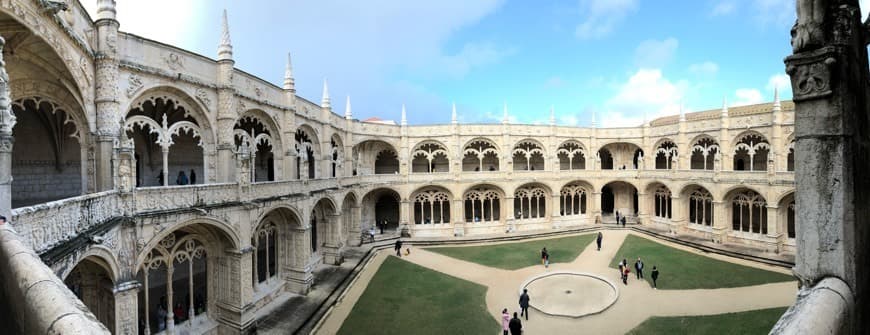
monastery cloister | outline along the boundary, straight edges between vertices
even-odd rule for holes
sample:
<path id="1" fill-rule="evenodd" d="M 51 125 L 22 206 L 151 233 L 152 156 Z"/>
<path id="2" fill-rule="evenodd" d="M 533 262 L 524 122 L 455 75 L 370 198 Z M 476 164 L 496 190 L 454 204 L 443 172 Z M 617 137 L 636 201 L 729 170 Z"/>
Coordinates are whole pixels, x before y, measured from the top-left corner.
<path id="1" fill-rule="evenodd" d="M 354 118 L 349 97 L 338 115 L 324 80 L 320 104 L 298 97 L 289 55 L 281 88 L 235 68 L 227 15 L 222 18 L 223 33 L 215 59 L 120 31 L 113 0 L 100 0 L 96 17 L 90 18 L 78 1 L 0 0 L 0 35 L 5 41 L 1 74 L 9 87 L 0 93 L 0 161 L 6 168 L 0 170 L 0 208 L 22 240 L 113 334 L 158 333 L 157 314 L 167 312 L 166 333 L 246 330 L 256 322 L 256 313 L 283 292 L 305 294 L 314 283 L 313 271 L 317 266 L 341 264 L 346 247 L 360 245 L 361 234 L 377 223 L 387 222 L 387 233 L 412 238 L 447 238 L 553 230 L 615 222 L 615 213 L 626 216 L 628 223 L 712 242 L 792 257 L 796 253 L 795 200 L 795 104 L 789 101 L 720 108 L 653 119 L 631 128 L 572 127 L 555 124 L 532 125 L 508 123 L 508 105 L 502 124 L 459 124 L 454 106 L 451 124 L 409 125 L 415 111 L 403 111 L 400 125 L 362 122 Z M 173 320 L 175 307 L 185 309 L 183 320 Z"/>

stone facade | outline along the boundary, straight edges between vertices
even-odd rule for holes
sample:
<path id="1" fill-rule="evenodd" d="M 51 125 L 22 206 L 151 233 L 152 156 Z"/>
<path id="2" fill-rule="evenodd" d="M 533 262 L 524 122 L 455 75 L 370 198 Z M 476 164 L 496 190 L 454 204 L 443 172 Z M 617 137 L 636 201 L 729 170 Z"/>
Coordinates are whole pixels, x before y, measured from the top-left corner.
<path id="1" fill-rule="evenodd" d="M 312 284 L 315 265 L 341 263 L 344 246 L 360 243 L 360 232 L 378 223 L 412 237 L 445 237 L 547 229 L 615 222 L 617 212 L 633 224 L 649 225 L 722 243 L 745 244 L 771 252 L 794 253 L 794 104 L 788 101 L 719 109 L 656 119 L 632 129 L 509 124 L 392 125 L 357 122 L 348 107 L 344 115 L 333 113 L 326 83 L 320 105 L 297 96 L 289 58 L 282 88 L 235 69 L 226 15 L 217 60 L 118 31 L 113 0 L 101 0 L 94 22 L 74 0 L 65 11 L 45 10 L 43 1 L 0 1 L 0 35 L 5 37 L 10 106 L 0 112 L 0 165 L 5 166 L 0 212 L 11 211 L 12 223 L 24 239 L 87 304 L 113 300 L 113 308 L 104 303 L 94 314 L 117 334 L 181 330 L 231 332 L 251 328 L 256 311 L 283 291 L 305 294 Z"/>

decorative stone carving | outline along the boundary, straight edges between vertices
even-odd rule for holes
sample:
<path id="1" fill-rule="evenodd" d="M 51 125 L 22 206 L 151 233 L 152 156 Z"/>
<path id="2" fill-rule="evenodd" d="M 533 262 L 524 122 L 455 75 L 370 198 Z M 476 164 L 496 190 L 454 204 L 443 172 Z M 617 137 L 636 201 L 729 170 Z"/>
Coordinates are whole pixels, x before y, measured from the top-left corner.
<path id="1" fill-rule="evenodd" d="M 202 88 L 197 88 L 195 92 L 195 97 L 202 103 L 207 107 L 211 107 L 211 100 L 210 100 L 208 92 Z"/>
<path id="2" fill-rule="evenodd" d="M 132 98 L 143 86 L 143 82 L 142 78 L 138 75 L 134 73 L 128 77 L 128 86 L 126 92 L 127 97 Z"/>
<path id="3" fill-rule="evenodd" d="M 796 55 L 790 57 L 785 71 L 790 75 L 794 95 L 793 99 L 795 102 L 826 97 L 832 94 L 832 81 L 830 68 L 837 61 L 831 56 L 833 53 L 833 47 L 826 47 L 826 48 L 815 50 L 806 54 Z"/>
<path id="4" fill-rule="evenodd" d="M 5 62 L 2 55 L 3 48 L 5 45 L 5 40 L 0 36 L 0 134 L 8 135 L 12 135 L 12 130 L 16 123 L 16 118 L 11 108 L 10 87 L 9 77 L 5 67 Z M 11 153 L 11 142 L 9 142 L 9 149 Z"/>
<path id="5" fill-rule="evenodd" d="M 164 57 L 164 61 L 170 69 L 175 70 L 179 70 L 184 69 L 184 57 L 176 53 L 170 52 Z"/>
<path id="6" fill-rule="evenodd" d="M 795 54 L 815 48 L 820 47 L 824 42 L 824 33 L 822 29 L 822 25 L 825 18 L 826 6 L 829 1 L 821 0 L 798 0 L 796 7 L 798 18 L 791 31 L 792 38 L 791 43 Z"/>

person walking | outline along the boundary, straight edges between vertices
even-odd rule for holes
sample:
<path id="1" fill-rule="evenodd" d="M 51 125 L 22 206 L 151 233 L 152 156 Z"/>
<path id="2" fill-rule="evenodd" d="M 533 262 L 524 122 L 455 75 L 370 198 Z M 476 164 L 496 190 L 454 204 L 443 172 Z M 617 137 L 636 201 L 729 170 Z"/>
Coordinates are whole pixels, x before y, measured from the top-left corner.
<path id="1" fill-rule="evenodd" d="M 656 267 L 654 265 L 651 273 L 651 277 L 653 282 L 654 289 L 658 290 L 657 289 L 657 280 L 659 276 L 659 272 Z"/>
<path id="2" fill-rule="evenodd" d="M 622 260 L 618 264 L 618 271 L 621 279 L 622 273 L 623 275 L 624 266 L 625 266 Z"/>
<path id="3" fill-rule="evenodd" d="M 525 289 L 524 289 L 519 299 L 519 303 L 521 311 L 520 315 L 525 317 L 527 321 L 530 313 L 528 311 L 530 298 L 527 292 L 529 290 Z M 515 316 L 516 318 L 516 314 L 515 312 Z"/>
<path id="4" fill-rule="evenodd" d="M 635 264 L 636 274 L 636 279 L 643 279 L 643 274 L 642 272 L 644 265 L 640 258 L 639 256 Z"/>
<path id="5" fill-rule="evenodd" d="M 625 265 L 623 272 L 624 270 L 624 273 L 622 279 L 624 284 L 627 285 L 627 279 L 630 273 L 630 269 L 626 266 Z"/>
<path id="6" fill-rule="evenodd" d="M 544 247 L 541 252 L 542 262 L 543 266 L 544 264 L 546 269 L 547 268 L 549 264 L 549 254 L 546 248 L 547 247 Z"/>
<path id="7" fill-rule="evenodd" d="M 509 324 L 511 319 L 507 308 L 504 308 L 502 312 L 502 325 L 503 335 L 508 335 L 509 333 Z"/>
<path id="8" fill-rule="evenodd" d="M 396 256 L 401 257 L 402 240 L 397 240 L 394 247 L 396 254 Z"/>
<path id="9" fill-rule="evenodd" d="M 597 246 L 597 250 L 600 251 L 603 238 L 603 234 L 600 232 L 599 231 L 596 240 Z"/>
<path id="10" fill-rule="evenodd" d="M 522 325 L 521 321 L 518 317 L 516 312 L 514 312 L 513 317 L 510 321 L 509 324 L 510 334 L 513 335 L 521 335 L 522 333 Z"/>

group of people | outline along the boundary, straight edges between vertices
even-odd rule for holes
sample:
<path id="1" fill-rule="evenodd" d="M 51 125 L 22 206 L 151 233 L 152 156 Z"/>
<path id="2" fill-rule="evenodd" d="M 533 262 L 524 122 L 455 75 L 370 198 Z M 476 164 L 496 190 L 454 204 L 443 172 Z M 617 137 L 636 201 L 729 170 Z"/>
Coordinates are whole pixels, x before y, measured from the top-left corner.
<path id="1" fill-rule="evenodd" d="M 628 264 L 626 259 L 623 259 L 618 265 L 619 272 L 622 280 L 625 285 L 627 285 L 628 277 L 631 271 Z M 644 264 L 639 256 L 634 264 L 634 266 L 636 277 L 639 280 L 644 278 L 643 271 L 645 265 Z M 659 276 L 659 272 L 656 266 L 653 266 L 651 274 L 651 277 L 654 289 L 657 289 L 657 280 Z"/>
<path id="2" fill-rule="evenodd" d="M 512 319 L 507 308 L 504 308 L 502 312 L 502 325 L 503 335 L 518 335 L 522 334 L 522 322 L 520 318 L 521 316 L 525 316 L 525 320 L 528 321 L 529 314 L 528 311 L 530 299 L 527 288 L 526 290 L 525 288 L 519 298 L 520 313 L 514 312 Z"/>
<path id="3" fill-rule="evenodd" d="M 619 225 L 621 224 L 624 228 L 626 224 L 626 216 L 624 215 L 621 216 L 619 212 L 617 210 L 615 213 L 616 220 L 616 224 Z"/>
<path id="4" fill-rule="evenodd" d="M 197 177 L 194 169 L 190 169 L 189 177 L 183 170 L 178 173 L 176 180 L 176 185 L 181 185 L 196 184 Z M 164 185 L 164 179 L 163 170 L 161 170 L 156 177 L 158 181 L 158 185 Z"/>
<path id="5" fill-rule="evenodd" d="M 394 249 L 397 257 L 402 257 L 402 249 L 403 243 L 400 239 L 395 242 Z M 410 254 L 410 249 L 408 246 L 405 250 L 405 256 L 411 255 Z"/>

